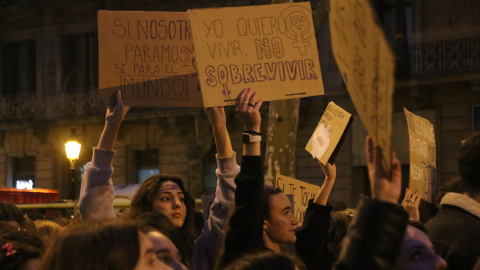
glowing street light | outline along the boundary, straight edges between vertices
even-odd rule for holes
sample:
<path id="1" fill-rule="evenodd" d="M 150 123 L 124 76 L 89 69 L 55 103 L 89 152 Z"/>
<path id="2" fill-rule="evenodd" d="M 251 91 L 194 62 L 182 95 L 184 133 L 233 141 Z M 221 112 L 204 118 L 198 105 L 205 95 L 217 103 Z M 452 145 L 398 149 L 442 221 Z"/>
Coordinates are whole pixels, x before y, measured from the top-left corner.
<path id="1" fill-rule="evenodd" d="M 78 185 L 78 181 L 76 181 L 76 171 L 75 164 L 79 157 L 80 150 L 81 148 L 81 144 L 76 141 L 72 140 L 69 140 L 65 145 L 65 149 L 67 158 L 69 161 L 70 165 L 69 172 L 70 170 L 69 197 L 70 199 L 75 200 L 75 198 L 77 198 L 79 191 Z M 74 131 L 72 131 L 72 134 L 74 134 Z"/>
<path id="2" fill-rule="evenodd" d="M 75 141 L 70 141 L 65 144 L 66 155 L 70 162 L 70 169 L 74 169 L 74 165 L 76 160 L 78 159 L 81 147 L 81 146 L 82 145 Z"/>

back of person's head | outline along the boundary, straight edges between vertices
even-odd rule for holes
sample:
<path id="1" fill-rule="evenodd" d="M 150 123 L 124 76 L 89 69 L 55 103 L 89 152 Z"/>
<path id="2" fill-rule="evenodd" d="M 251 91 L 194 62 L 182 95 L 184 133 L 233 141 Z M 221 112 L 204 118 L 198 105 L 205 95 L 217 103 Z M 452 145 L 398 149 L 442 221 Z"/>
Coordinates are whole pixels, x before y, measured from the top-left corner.
<path id="1" fill-rule="evenodd" d="M 0 224 L 0 269 L 5 270 L 11 270 L 30 269 L 29 266 L 33 267 L 40 264 L 40 260 L 43 249 L 43 244 L 39 237 L 28 233 L 6 223 L 4 224 Z"/>
<path id="2" fill-rule="evenodd" d="M 20 228 L 25 226 L 25 216 L 22 210 L 17 207 L 14 203 L 4 201 L 0 201 L 0 221 L 3 221 L 11 223 L 15 226 Z"/>
<path id="3" fill-rule="evenodd" d="M 44 255 L 41 269 L 46 270 L 81 270 L 85 269 L 96 270 L 110 269 L 123 270 L 131 270 L 135 268 L 139 259 L 140 250 L 139 233 L 139 228 L 133 223 L 122 221 L 123 222 L 88 223 L 72 224 L 59 234 L 54 244 L 51 244 Z"/>
<path id="4" fill-rule="evenodd" d="M 290 270 L 303 269 L 304 267 L 298 258 L 287 254 L 270 251 L 262 251 L 245 255 L 239 258 L 234 261 L 224 269 L 227 270 Z"/>
<path id="5" fill-rule="evenodd" d="M 342 248 L 342 240 L 346 235 L 352 221 L 353 216 L 349 214 L 350 213 L 344 210 L 342 211 L 336 211 L 331 213 L 331 217 L 329 225 L 326 236 L 326 241 L 328 253 L 328 262 L 331 267 L 335 263 L 339 256 L 340 252 Z"/>
<path id="6" fill-rule="evenodd" d="M 420 198 L 419 211 L 420 221 L 423 225 L 424 224 L 436 215 L 439 211 L 439 209 L 437 205 L 433 203 L 431 203 L 425 200 L 421 199 Z"/>
<path id="7" fill-rule="evenodd" d="M 458 193 L 463 193 L 465 190 L 463 186 L 464 185 L 461 177 L 460 176 L 456 176 L 449 179 L 444 183 L 440 186 L 438 187 L 435 196 L 435 200 L 434 202 L 437 207 L 441 206 L 440 205 L 441 201 L 446 193 L 451 193 L 449 192 Z"/>
<path id="8" fill-rule="evenodd" d="M 480 133 L 474 133 L 465 140 L 462 145 L 460 151 L 460 156 L 458 162 L 460 175 L 463 182 L 463 186 L 465 189 L 465 191 L 471 193 L 472 195 L 480 192 Z"/>
<path id="9" fill-rule="evenodd" d="M 50 220 L 44 219 L 39 219 L 34 221 L 35 226 L 38 232 L 38 234 L 45 246 L 49 246 L 48 245 L 51 241 L 53 239 L 57 236 L 60 231 L 62 227 L 56 223 Z"/>

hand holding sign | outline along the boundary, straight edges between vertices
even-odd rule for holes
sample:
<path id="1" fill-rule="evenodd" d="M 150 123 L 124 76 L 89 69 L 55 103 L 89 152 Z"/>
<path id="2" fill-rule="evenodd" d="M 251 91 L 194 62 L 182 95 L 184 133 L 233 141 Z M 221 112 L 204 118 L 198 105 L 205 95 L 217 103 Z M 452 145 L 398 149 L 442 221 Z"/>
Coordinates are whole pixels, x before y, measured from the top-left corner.
<path id="1" fill-rule="evenodd" d="M 251 131 L 260 132 L 261 122 L 261 116 L 259 110 L 263 102 L 262 100 L 256 101 L 257 93 L 253 92 L 251 88 L 247 88 L 242 91 L 237 98 L 237 102 L 236 106 L 237 110 L 240 114 L 243 120 L 245 129 L 247 131 Z"/>
<path id="2" fill-rule="evenodd" d="M 393 153 L 391 168 L 392 167 L 391 176 L 385 173 L 382 161 L 382 151 L 380 146 L 376 145 L 371 137 L 367 135 L 366 142 L 366 157 L 371 189 L 372 194 L 372 198 L 379 199 L 379 200 L 392 203 L 397 205 L 401 192 L 401 164 Z"/>
<path id="3" fill-rule="evenodd" d="M 205 107 L 229 105 L 233 105 L 237 95 L 248 85 L 256 89 L 260 89 L 262 98 L 267 101 L 310 96 L 323 94 L 323 84 L 320 71 L 317 46 L 311 13 L 310 3 L 293 3 L 261 6 L 188 10 L 195 50 L 198 72 Z"/>

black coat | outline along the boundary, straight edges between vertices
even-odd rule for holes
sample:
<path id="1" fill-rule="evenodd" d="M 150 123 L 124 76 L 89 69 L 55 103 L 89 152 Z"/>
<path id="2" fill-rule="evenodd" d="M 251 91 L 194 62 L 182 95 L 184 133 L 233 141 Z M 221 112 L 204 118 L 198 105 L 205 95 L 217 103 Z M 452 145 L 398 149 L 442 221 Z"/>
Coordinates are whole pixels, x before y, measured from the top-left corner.
<path id="1" fill-rule="evenodd" d="M 445 259 L 448 265 L 447 269 L 464 270 L 471 270 L 480 256 L 480 204 L 476 202 L 464 195 L 460 194 L 448 193 L 442 200 L 441 210 L 436 215 L 425 224 L 429 236 L 434 246 L 436 254 Z"/>

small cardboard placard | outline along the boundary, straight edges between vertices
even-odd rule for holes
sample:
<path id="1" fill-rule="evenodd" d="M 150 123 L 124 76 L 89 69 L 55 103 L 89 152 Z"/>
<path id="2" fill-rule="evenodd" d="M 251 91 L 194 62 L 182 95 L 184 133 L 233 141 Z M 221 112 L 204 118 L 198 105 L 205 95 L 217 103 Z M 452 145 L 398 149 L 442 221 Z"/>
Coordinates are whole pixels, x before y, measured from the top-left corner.
<path id="1" fill-rule="evenodd" d="M 388 174 L 391 170 L 391 145 L 392 123 L 392 97 L 394 86 L 394 58 L 381 28 L 376 22 L 373 11 L 368 0 L 330 0 L 330 22 L 333 53 L 352 101 L 365 128 L 376 144 L 381 146 L 383 153 L 383 165 Z"/>
<path id="2" fill-rule="evenodd" d="M 308 201 L 315 198 L 320 188 L 319 186 L 311 184 L 292 178 L 278 174 L 277 174 L 275 179 L 275 183 L 274 187 L 282 189 L 284 193 L 288 196 L 290 193 L 293 197 L 293 204 L 294 213 L 299 222 L 298 226 L 302 226 L 306 210 L 308 206 Z"/>
<path id="3" fill-rule="evenodd" d="M 434 127 L 427 119 L 417 116 L 404 108 L 408 126 L 410 153 L 410 177 L 409 186 L 412 192 L 418 192 L 421 196 L 421 198 L 429 202 L 434 198 L 437 185 L 436 172 L 436 147 Z"/>
<path id="4" fill-rule="evenodd" d="M 98 15 L 99 69 L 99 86 L 101 99 L 106 105 L 111 94 L 120 88 L 125 105 L 144 106 L 202 107 L 203 103 L 193 62 L 194 55 L 192 37 L 187 13 L 174 12 L 114 11 L 99 10 Z"/>
<path id="5" fill-rule="evenodd" d="M 194 42 L 198 72 L 205 107 L 229 105 L 234 105 L 237 96 L 243 89 L 250 87 L 259 94 L 259 98 L 266 101 L 305 97 L 324 94 L 315 31 L 313 24 L 310 2 L 300 3 L 224 8 L 188 10 Z"/>
<path id="6" fill-rule="evenodd" d="M 305 148 L 310 154 L 324 165 L 328 163 L 334 164 L 337 155 L 346 133 L 351 126 L 353 119 L 350 113 L 349 113 L 337 105 L 333 102 L 330 102 L 327 107 L 316 128 L 312 136 L 309 140 Z"/>

